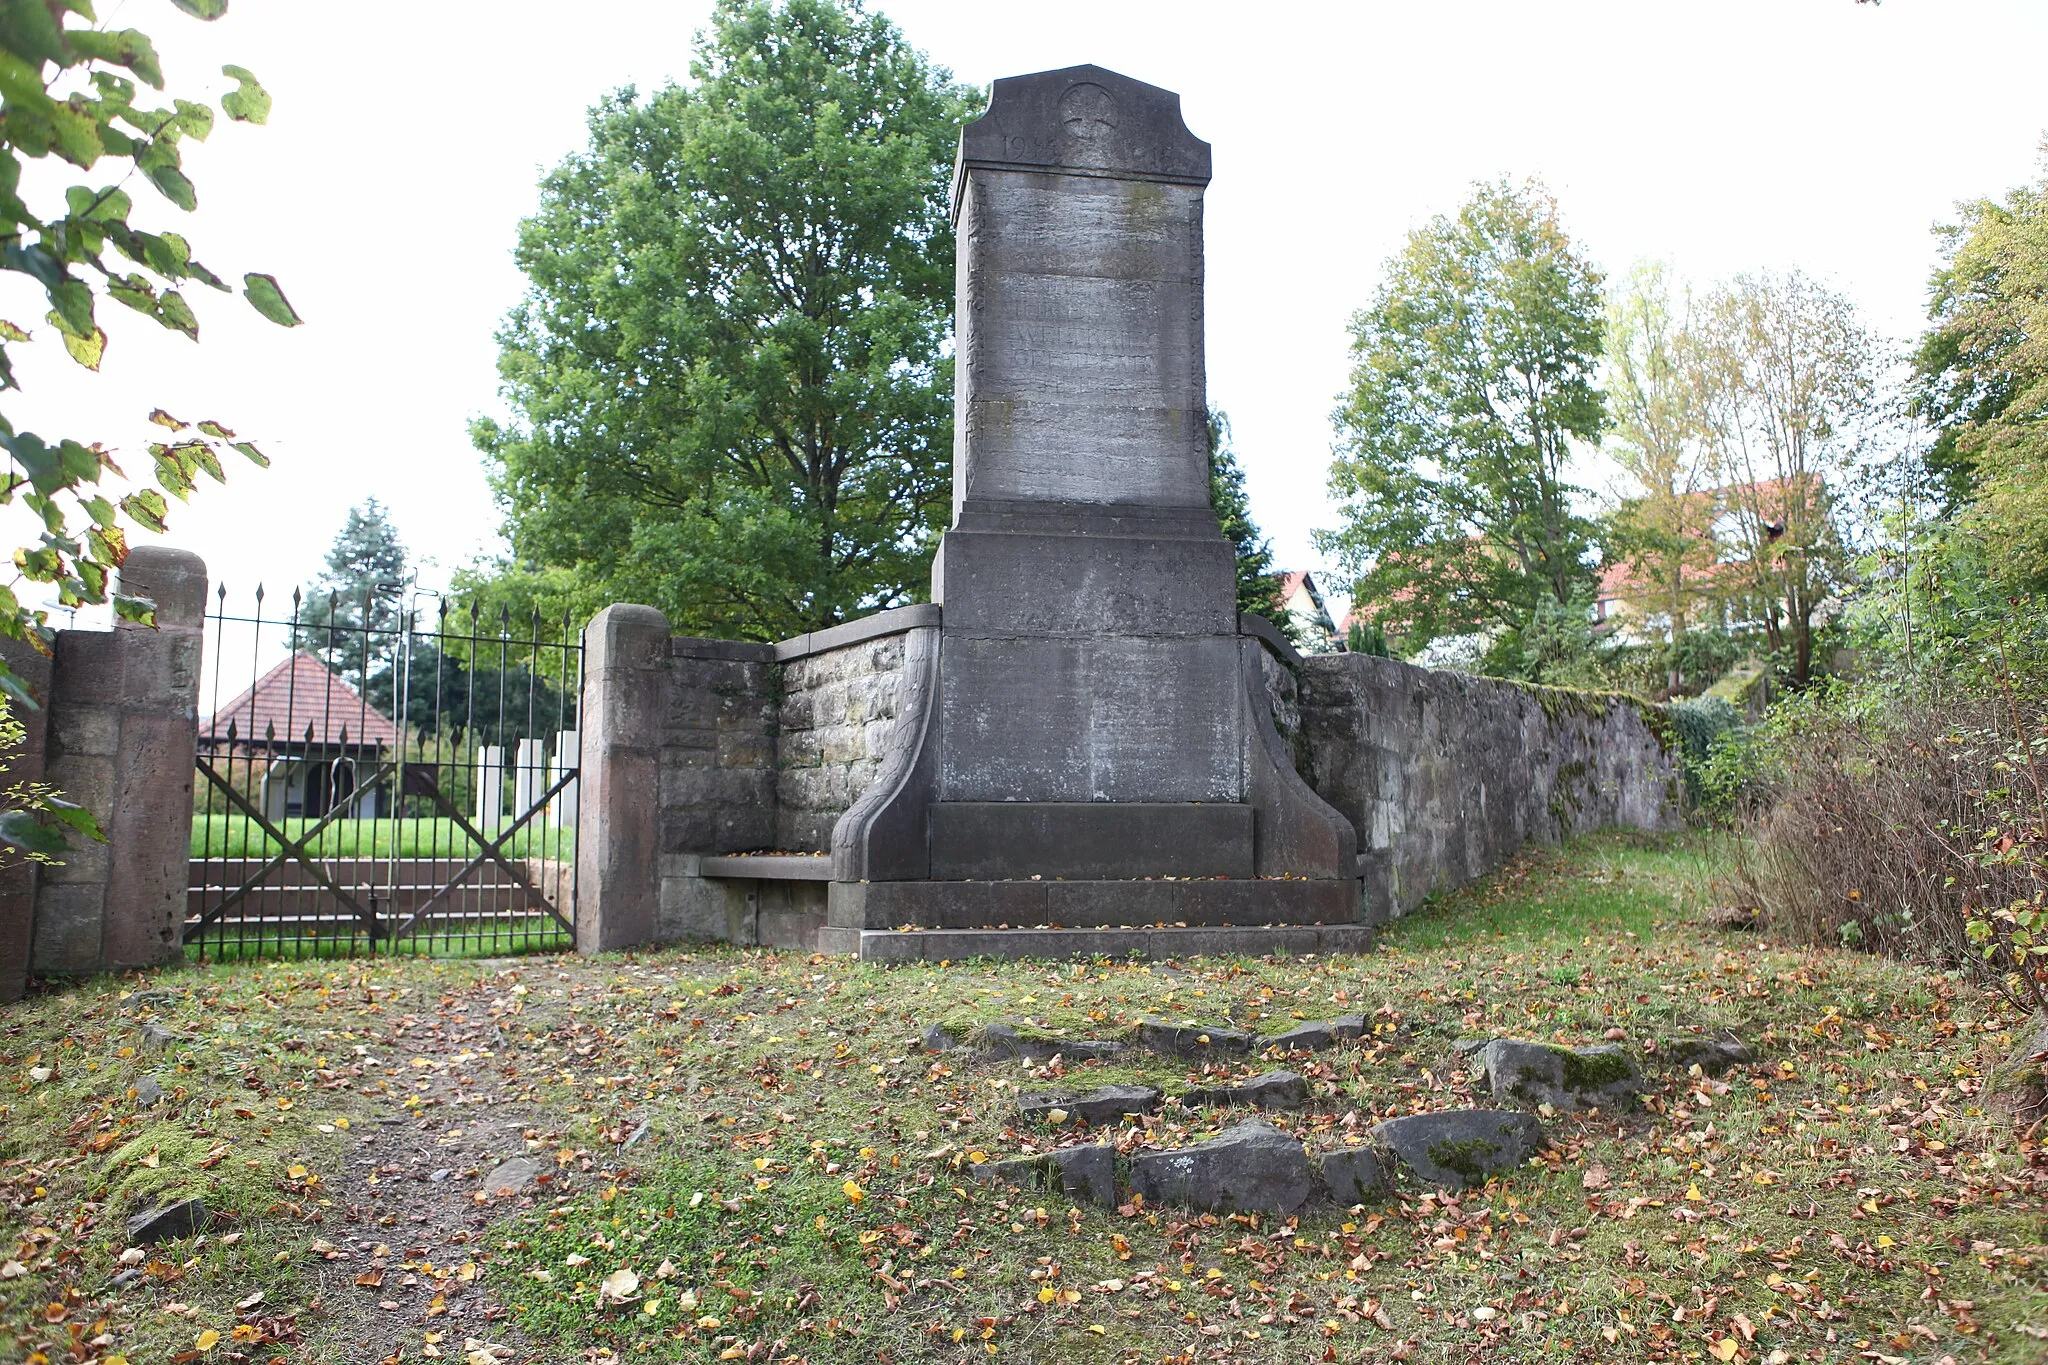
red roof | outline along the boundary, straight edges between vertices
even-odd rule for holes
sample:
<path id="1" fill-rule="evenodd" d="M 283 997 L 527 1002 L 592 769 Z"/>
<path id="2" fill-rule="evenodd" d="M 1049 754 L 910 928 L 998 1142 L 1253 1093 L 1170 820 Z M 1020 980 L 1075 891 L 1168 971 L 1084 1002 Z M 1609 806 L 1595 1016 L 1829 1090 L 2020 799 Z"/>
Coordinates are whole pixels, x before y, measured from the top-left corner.
<path id="1" fill-rule="evenodd" d="M 368 703 L 359 692 L 314 655 L 301 651 L 274 667 L 243 694 L 200 725 L 202 738 L 225 743 L 231 724 L 238 742 L 261 741 L 274 725 L 276 744 L 304 744 L 311 726 L 311 744 L 397 747 L 398 733 L 394 722 Z"/>

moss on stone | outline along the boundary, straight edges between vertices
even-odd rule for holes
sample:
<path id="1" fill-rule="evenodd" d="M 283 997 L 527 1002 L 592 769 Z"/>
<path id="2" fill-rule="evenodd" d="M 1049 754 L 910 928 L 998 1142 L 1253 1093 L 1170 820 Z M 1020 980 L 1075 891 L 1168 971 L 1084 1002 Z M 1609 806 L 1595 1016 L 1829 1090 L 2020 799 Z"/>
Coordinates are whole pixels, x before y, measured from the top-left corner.
<path id="1" fill-rule="evenodd" d="M 1503 1151 L 1498 1143 L 1482 1138 L 1469 1138 L 1461 1140 L 1446 1140 L 1431 1144 L 1426 1151 L 1427 1159 L 1439 1168 L 1453 1172 L 1473 1184 L 1483 1183 Z"/>
<path id="2" fill-rule="evenodd" d="M 1635 1074 L 1634 1066 L 1626 1054 L 1618 1051 L 1588 1053 L 1560 1047 L 1551 1049 L 1561 1057 L 1565 1087 L 1575 1091 L 1597 1090 L 1632 1079 Z"/>

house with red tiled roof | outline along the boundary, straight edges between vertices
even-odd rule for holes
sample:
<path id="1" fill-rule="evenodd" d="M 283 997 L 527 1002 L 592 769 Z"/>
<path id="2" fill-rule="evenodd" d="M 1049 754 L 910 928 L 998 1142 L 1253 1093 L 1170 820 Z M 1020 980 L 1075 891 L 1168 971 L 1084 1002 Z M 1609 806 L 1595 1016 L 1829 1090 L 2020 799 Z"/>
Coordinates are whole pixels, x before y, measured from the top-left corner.
<path id="1" fill-rule="evenodd" d="M 316 655 L 299 650 L 267 672 L 242 694 L 199 723 L 199 755 L 239 787 L 250 788 L 267 819 L 321 818 L 347 802 L 350 818 L 378 818 L 391 812 L 390 780 L 378 777 L 383 764 L 396 754 L 401 738 L 397 725 Z"/>
<path id="2" fill-rule="evenodd" d="M 1277 593 L 1278 607 L 1296 626 L 1296 636 L 1304 653 L 1334 653 L 1342 648 L 1342 639 L 1322 592 L 1309 571 L 1285 571 L 1280 576 L 1280 585 Z"/>

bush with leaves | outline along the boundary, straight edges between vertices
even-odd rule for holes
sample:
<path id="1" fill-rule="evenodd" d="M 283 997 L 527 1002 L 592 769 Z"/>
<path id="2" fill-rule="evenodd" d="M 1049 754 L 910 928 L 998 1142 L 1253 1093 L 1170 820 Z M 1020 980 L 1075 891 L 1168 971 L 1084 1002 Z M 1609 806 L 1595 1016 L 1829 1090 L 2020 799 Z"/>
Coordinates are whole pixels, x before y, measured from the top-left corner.
<path id="1" fill-rule="evenodd" d="M 138 208 L 129 190 L 146 188 L 182 212 L 197 208 L 197 189 L 182 167 L 181 143 L 206 139 L 216 122 L 212 106 L 172 96 L 165 107 L 143 91 L 163 91 L 166 82 L 152 40 L 139 30 L 96 28 L 92 0 L 8 0 L 0 5 L 0 268 L 26 275 L 40 286 L 49 305 L 41 338 L 57 340 L 78 364 L 97 371 L 109 343 L 98 305 L 110 299 L 196 341 L 200 322 L 184 291 L 195 285 L 232 293 L 230 284 L 197 260 L 186 237 L 130 220 Z M 13 552 L 14 576 L 0 585 L 0 632 L 47 652 L 55 634 L 44 599 L 63 609 L 110 604 L 122 619 L 151 623 L 153 603 L 115 590 L 113 577 L 127 556 L 129 527 L 163 532 L 171 499 L 187 499 L 200 475 L 223 481 L 223 458 L 232 452 L 264 466 L 263 453 L 216 420 L 187 423 L 158 408 L 149 417 L 169 434 L 147 446 L 151 478 L 123 470 L 106 444 L 91 433 L 42 434 L 21 429 L 0 410 L 0 441 L 10 457 L 0 504 L 21 503 L 39 528 L 38 539 Z M 259 124 L 267 120 L 271 98 L 248 71 L 230 64 L 221 70 L 236 83 L 217 102 L 227 120 Z M 251 272 L 242 277 L 243 295 L 262 316 L 287 327 L 300 321 L 272 275 Z M 44 195 L 33 194 L 24 163 L 53 158 L 91 174 L 92 180 Z M 31 328 L 0 318 L 0 393 L 17 390 L 13 349 L 39 341 Z M 37 705 L 21 682 L 0 660 L 0 691 L 13 705 Z M 182 12 L 210 21 L 225 12 L 227 0 L 172 0 Z M 0 822 L 0 843 L 24 850 L 26 845 Z M 65 815 L 58 822 L 86 829 L 92 822 Z"/>

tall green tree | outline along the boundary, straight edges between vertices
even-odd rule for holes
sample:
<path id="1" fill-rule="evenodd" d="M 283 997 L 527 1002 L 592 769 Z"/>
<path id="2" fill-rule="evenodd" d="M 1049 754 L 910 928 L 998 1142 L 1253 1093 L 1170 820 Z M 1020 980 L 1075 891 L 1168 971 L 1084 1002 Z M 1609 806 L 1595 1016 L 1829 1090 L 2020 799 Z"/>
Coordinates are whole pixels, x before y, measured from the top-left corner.
<path id="1" fill-rule="evenodd" d="M 1353 576 L 1354 610 L 1381 624 L 1412 650 L 1438 636 L 1521 629 L 1540 603 L 1570 604 L 1590 583 L 1593 526 L 1575 507 L 1582 494 L 1566 477 L 1573 442 L 1597 440 L 1605 415 L 1596 375 L 1602 347 L 1602 275 L 1572 246 L 1554 200 L 1538 182 L 1480 184 L 1455 215 L 1439 217 L 1409 235 L 1372 304 L 1353 315 L 1351 387 L 1335 417 L 1339 440 L 1329 486 L 1340 503 L 1341 526 L 1318 534 L 1318 546 Z"/>
<path id="2" fill-rule="evenodd" d="M 1841 486 L 1856 462 L 1875 410 L 1876 343 L 1847 298 L 1798 272 L 1739 276 L 1705 296 L 1693 334 L 1692 358 L 1706 444 L 1719 476 L 1724 528 L 1722 552 L 1746 583 L 1749 610 L 1762 621 L 1769 645 L 1785 660 L 1794 685 L 1807 683 L 1813 671 L 1816 613 L 1843 581 L 1848 565 L 1841 532 Z"/>
<path id="3" fill-rule="evenodd" d="M 1695 369 L 1690 294 L 1675 298 L 1669 271 L 1657 263 L 1639 264 L 1609 304 L 1606 331 L 1606 377 L 1613 427 L 1607 448 L 1630 483 L 1601 536 L 1610 555 L 1627 568 L 1631 589 L 1647 611 L 1663 616 L 1669 632 L 1668 687 L 1679 687 L 1684 636 L 1715 594 L 1715 524 L 1722 510 L 1714 466 L 1708 452 Z"/>
<path id="4" fill-rule="evenodd" d="M 1208 420 L 1212 504 L 1224 536 L 1232 542 L 1235 551 L 1237 612 L 1262 616 L 1291 637 L 1295 626 L 1279 608 L 1280 575 L 1272 569 L 1271 543 L 1252 520 L 1243 472 L 1232 447 L 1228 415 L 1211 408 Z"/>
<path id="5" fill-rule="evenodd" d="M 360 683 L 369 672 L 392 657 L 397 649 L 396 627 L 405 604 L 404 582 L 409 568 L 409 555 L 385 507 L 373 496 L 349 511 L 326 556 L 324 572 L 311 585 L 300 611 L 299 647 L 318 651 L 348 678 Z"/>
<path id="6" fill-rule="evenodd" d="M 2043 177 L 2013 191 L 2002 201 L 1982 200 L 1963 205 L 1961 222 L 1942 229 L 1945 256 L 1930 290 L 1930 325 L 1915 354 L 1914 405 L 1936 436 L 1925 458 L 1952 514 L 1986 543 L 1992 573 L 2011 587 L 2034 592 L 2048 587 L 2048 144 L 2044 144 Z"/>
<path id="7" fill-rule="evenodd" d="M 518 415 L 510 426 L 479 421 L 472 437 L 488 458 L 516 562 L 536 571 L 567 570 L 585 599 L 637 600 L 662 608 L 680 629 L 766 639 L 814 629 L 923 596 L 931 548 L 948 506 L 953 378 L 949 349 L 954 263 L 948 192 L 957 128 L 969 114 L 968 93 L 857 0 L 720 0 L 692 66 L 692 85 L 667 87 L 646 100 L 622 90 L 593 109 L 589 145 L 544 179 L 539 211 L 523 224 L 516 256 L 530 287 L 500 332 L 502 391 Z"/>

